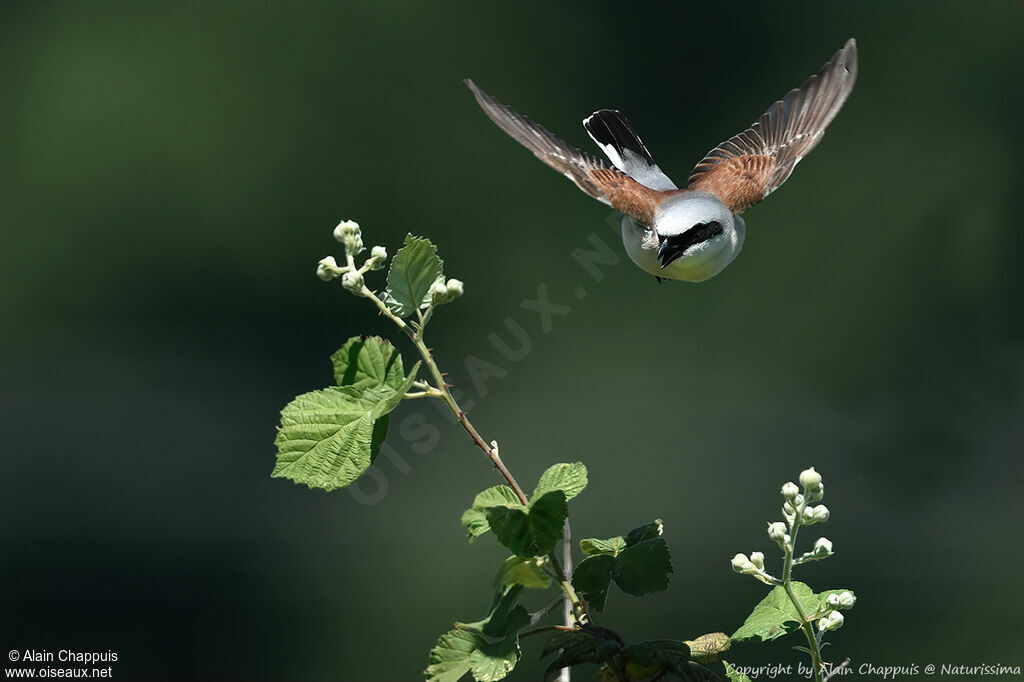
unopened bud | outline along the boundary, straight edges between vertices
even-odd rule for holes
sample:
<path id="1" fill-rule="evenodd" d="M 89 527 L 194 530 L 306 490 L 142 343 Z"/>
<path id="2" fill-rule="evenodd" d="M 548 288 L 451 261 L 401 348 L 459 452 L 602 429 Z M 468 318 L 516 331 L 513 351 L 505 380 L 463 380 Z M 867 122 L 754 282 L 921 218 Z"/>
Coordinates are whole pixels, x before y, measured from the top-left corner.
<path id="1" fill-rule="evenodd" d="M 847 590 L 838 595 L 838 601 L 840 608 L 844 608 L 848 609 L 853 607 L 856 602 L 856 596 Z"/>
<path id="2" fill-rule="evenodd" d="M 329 281 L 341 275 L 346 270 L 338 266 L 336 259 L 332 256 L 327 256 L 319 261 L 316 272 L 318 278 L 324 281 Z"/>
<path id="3" fill-rule="evenodd" d="M 843 626 L 845 618 L 841 612 L 837 611 L 832 611 L 818 621 L 818 627 L 820 631 L 825 632 L 835 630 Z"/>
<path id="4" fill-rule="evenodd" d="M 821 536 L 815 543 L 813 551 L 813 555 L 818 558 L 824 558 L 831 555 L 833 552 L 833 544 L 826 538 Z"/>
<path id="5" fill-rule="evenodd" d="M 353 272 L 350 271 L 345 273 L 342 277 L 342 286 L 353 293 L 360 295 L 364 287 L 364 279 L 362 274 L 357 271 Z"/>
<path id="6" fill-rule="evenodd" d="M 791 482 L 787 482 L 782 486 L 781 493 L 787 500 L 792 501 L 799 493 L 799 489 L 795 483 Z"/>
<path id="7" fill-rule="evenodd" d="M 809 524 L 816 523 L 822 523 L 828 521 L 830 514 L 828 508 L 824 505 L 816 505 L 818 506 L 808 508 L 805 513 L 805 522 Z"/>
<path id="8" fill-rule="evenodd" d="M 360 227 L 357 222 L 349 220 L 343 220 L 335 227 L 333 234 L 335 239 L 340 242 L 344 243 L 346 239 L 360 234 Z"/>
<path id="9" fill-rule="evenodd" d="M 760 570 L 764 570 L 764 554 L 761 552 L 752 552 L 750 556 L 750 560 L 753 565 Z"/>
<path id="10" fill-rule="evenodd" d="M 812 467 L 803 471 L 802 471 L 799 477 L 800 484 L 808 491 L 817 489 L 822 481 L 821 475 L 815 471 L 816 470 Z"/>
<path id="11" fill-rule="evenodd" d="M 768 537 L 782 546 L 785 542 L 785 538 L 788 537 L 786 525 L 782 522 L 773 522 L 768 525 Z"/>
<path id="12" fill-rule="evenodd" d="M 733 557 L 731 563 L 732 567 L 737 573 L 746 574 L 757 571 L 756 567 L 745 554 L 739 553 Z"/>
<path id="13" fill-rule="evenodd" d="M 373 247 L 371 251 L 371 257 L 375 259 L 381 260 L 385 260 L 387 257 L 387 252 L 385 247 L 377 245 Z"/>
<path id="14" fill-rule="evenodd" d="M 448 296 L 452 299 L 462 296 L 464 292 L 464 286 L 463 282 L 457 279 L 448 279 L 446 286 Z"/>

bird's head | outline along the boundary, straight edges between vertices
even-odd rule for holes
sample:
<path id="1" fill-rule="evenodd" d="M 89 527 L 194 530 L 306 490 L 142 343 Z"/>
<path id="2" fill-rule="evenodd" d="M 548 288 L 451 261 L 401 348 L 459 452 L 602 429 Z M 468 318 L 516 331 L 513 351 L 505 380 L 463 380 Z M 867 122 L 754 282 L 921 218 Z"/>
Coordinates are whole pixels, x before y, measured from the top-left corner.
<path id="1" fill-rule="evenodd" d="M 733 214 L 715 195 L 705 192 L 686 192 L 666 201 L 655 220 L 659 266 L 664 269 L 680 258 L 694 256 L 723 247 L 731 240 L 735 231 Z"/>

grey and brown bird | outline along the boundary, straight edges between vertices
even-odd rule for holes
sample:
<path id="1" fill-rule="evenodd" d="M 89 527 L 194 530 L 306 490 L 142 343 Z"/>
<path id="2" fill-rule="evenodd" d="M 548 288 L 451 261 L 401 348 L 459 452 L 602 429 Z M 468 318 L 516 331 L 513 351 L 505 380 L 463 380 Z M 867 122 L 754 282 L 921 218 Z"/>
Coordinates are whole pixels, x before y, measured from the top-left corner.
<path id="1" fill-rule="evenodd" d="M 681 190 L 659 167 L 622 112 L 603 108 L 582 122 L 590 136 L 601 148 L 612 164 L 568 144 L 538 124 L 482 91 L 470 80 L 465 81 L 482 110 L 499 127 L 546 164 L 570 179 L 584 192 L 622 213 L 621 229 L 624 246 L 633 263 L 656 277 L 696 282 L 715 276 L 733 260 L 743 247 L 746 229 L 740 214 L 770 194 L 788 178 L 799 161 L 816 146 L 850 94 L 857 75 L 857 42 L 851 38 L 819 71 L 775 103 L 749 127 L 713 148 L 695 167 Z"/>

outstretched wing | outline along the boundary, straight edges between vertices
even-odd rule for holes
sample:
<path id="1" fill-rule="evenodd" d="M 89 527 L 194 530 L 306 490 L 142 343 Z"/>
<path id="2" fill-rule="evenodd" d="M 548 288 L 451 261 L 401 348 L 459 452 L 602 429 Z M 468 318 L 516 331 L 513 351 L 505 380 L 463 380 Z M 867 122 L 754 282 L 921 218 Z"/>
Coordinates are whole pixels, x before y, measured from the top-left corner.
<path id="1" fill-rule="evenodd" d="M 662 193 L 644 186 L 623 173 L 607 165 L 603 160 L 569 145 L 529 118 L 520 114 L 479 89 L 472 81 L 467 79 L 466 84 L 482 109 L 495 124 L 546 164 L 570 179 L 585 193 L 647 224 L 652 224 L 656 204 Z"/>
<path id="2" fill-rule="evenodd" d="M 749 128 L 716 147 L 694 168 L 688 183 L 689 189 L 714 192 L 736 215 L 759 202 L 787 179 L 798 162 L 816 146 L 823 136 L 825 129 L 838 113 L 853 88 L 857 73 L 857 51 L 855 39 L 850 39 L 818 72 L 774 104 Z"/>

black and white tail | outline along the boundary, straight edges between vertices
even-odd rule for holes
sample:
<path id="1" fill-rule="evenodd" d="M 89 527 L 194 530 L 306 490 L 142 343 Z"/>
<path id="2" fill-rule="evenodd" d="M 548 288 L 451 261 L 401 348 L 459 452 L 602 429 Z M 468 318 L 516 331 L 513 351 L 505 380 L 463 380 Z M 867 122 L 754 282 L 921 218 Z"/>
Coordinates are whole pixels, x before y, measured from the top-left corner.
<path id="1" fill-rule="evenodd" d="M 615 167 L 649 188 L 663 191 L 677 189 L 676 185 L 662 172 L 645 146 L 622 113 L 615 110 L 602 109 L 596 112 L 584 120 L 583 124 L 589 135 L 602 149 Z"/>

